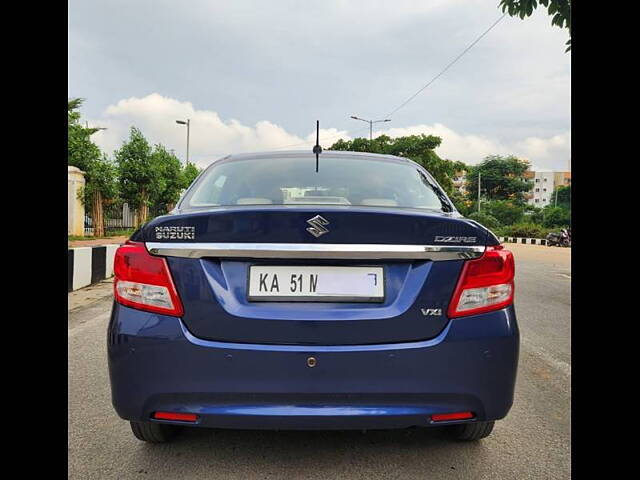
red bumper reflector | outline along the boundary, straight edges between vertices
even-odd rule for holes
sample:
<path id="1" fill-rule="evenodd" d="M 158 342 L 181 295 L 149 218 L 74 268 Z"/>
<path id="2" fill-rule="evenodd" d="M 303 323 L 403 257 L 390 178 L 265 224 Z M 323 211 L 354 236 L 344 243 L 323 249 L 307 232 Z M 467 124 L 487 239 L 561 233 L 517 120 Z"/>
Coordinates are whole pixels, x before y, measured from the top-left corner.
<path id="1" fill-rule="evenodd" d="M 164 412 L 156 412 L 152 415 L 154 419 L 169 420 L 182 421 L 191 422 L 195 422 L 198 417 L 196 414 L 186 413 Z"/>
<path id="2" fill-rule="evenodd" d="M 457 412 L 459 413 L 439 414 L 435 414 L 431 416 L 432 421 L 436 422 L 439 421 L 443 421 L 460 420 L 473 418 L 474 414 L 471 412 Z"/>

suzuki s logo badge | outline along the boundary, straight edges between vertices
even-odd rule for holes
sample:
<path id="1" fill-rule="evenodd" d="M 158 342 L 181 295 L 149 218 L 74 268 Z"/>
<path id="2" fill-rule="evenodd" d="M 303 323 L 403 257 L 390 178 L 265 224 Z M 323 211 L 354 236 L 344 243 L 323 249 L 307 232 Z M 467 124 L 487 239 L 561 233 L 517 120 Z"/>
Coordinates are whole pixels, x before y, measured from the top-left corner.
<path id="1" fill-rule="evenodd" d="M 330 224 L 326 219 L 319 215 L 318 215 L 306 221 L 311 226 L 305 229 L 317 238 L 324 234 L 329 232 L 329 230 L 323 226 Z"/>

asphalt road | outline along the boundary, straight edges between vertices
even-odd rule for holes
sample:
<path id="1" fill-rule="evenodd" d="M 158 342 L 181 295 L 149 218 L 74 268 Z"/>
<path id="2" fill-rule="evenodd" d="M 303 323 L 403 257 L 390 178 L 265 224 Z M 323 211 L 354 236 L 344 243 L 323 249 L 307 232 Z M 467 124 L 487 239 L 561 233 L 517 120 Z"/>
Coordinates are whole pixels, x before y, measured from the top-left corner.
<path id="1" fill-rule="evenodd" d="M 522 245 L 509 245 L 516 257 L 516 306 L 521 333 L 521 353 L 514 405 L 509 415 L 497 424 L 491 436 L 476 443 L 456 443 L 443 438 L 435 429 L 396 431 L 342 432 L 285 432 L 188 429 L 172 444 L 150 445 L 134 439 L 127 422 L 118 418 L 111 406 L 106 357 L 106 330 L 111 303 L 109 282 L 71 293 L 68 330 L 69 408 L 68 466 L 71 479 L 185 479 L 228 478 L 245 480 L 256 478 L 365 478 L 434 479 L 447 478 L 482 479 L 570 479 L 570 254 L 570 249 Z"/>

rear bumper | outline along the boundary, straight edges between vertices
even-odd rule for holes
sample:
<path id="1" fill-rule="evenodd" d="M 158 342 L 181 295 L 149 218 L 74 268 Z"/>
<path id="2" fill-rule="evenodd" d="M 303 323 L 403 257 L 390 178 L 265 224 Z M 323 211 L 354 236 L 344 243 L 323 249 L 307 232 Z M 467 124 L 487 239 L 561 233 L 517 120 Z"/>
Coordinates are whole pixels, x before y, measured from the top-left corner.
<path id="1" fill-rule="evenodd" d="M 113 404 L 119 416 L 127 420 L 149 421 L 154 411 L 190 412 L 200 415 L 196 426 L 226 428 L 275 429 L 353 429 L 396 428 L 432 425 L 431 414 L 467 411 L 475 412 L 474 422 L 504 418 L 512 405 L 519 350 L 519 334 L 513 307 L 486 314 L 452 320 L 437 338 L 421 342 L 354 346 L 306 346 L 243 344 L 207 341 L 193 337 L 179 319 L 140 311 L 114 304 L 108 335 L 108 355 Z M 306 363 L 312 355 L 318 362 L 312 369 Z"/>

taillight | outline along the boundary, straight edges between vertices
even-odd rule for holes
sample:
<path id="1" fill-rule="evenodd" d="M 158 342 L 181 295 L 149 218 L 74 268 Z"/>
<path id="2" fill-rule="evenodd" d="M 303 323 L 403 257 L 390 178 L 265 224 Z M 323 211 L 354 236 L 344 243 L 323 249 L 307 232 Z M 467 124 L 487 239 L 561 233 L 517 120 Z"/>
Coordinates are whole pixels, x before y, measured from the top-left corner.
<path id="1" fill-rule="evenodd" d="M 160 257 L 154 257 L 148 253 L 143 243 L 128 241 L 116 250 L 114 264 L 114 292 L 116 301 L 124 305 L 142 310 L 174 316 L 183 316 L 182 304 L 176 290 L 165 259 Z"/>
<path id="2" fill-rule="evenodd" d="M 503 308 L 513 303 L 514 291 L 514 280 L 515 269 L 513 255 L 510 251 L 504 249 L 502 245 L 487 247 L 482 257 L 474 260 L 465 261 L 460 278 L 449 306 L 448 313 L 449 318 L 478 314 Z"/>

